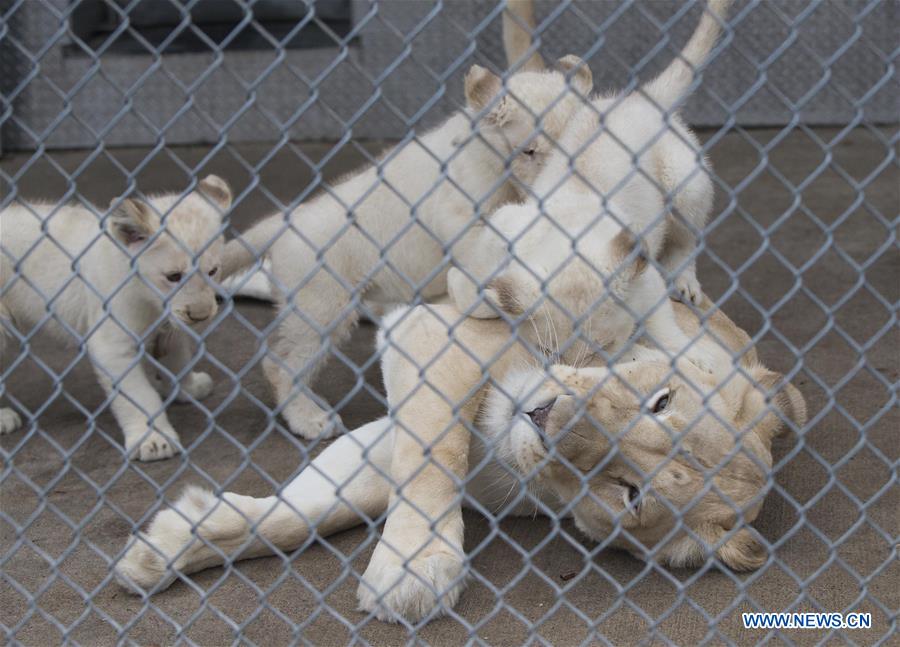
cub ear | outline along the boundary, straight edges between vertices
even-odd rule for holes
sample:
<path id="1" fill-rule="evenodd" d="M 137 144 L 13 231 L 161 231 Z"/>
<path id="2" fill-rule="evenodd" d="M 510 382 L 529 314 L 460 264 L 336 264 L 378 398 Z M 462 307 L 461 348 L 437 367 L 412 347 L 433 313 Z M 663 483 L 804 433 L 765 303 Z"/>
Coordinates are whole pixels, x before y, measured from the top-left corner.
<path id="1" fill-rule="evenodd" d="M 755 424 L 754 431 L 763 441 L 770 441 L 773 437 L 782 433 L 792 425 L 796 428 L 802 427 L 807 421 L 806 403 L 798 389 L 786 381 L 782 374 L 768 370 L 758 365 L 749 370 L 750 383 L 744 396 L 738 420 L 748 425 L 762 416 Z"/>
<path id="2" fill-rule="evenodd" d="M 471 67 L 465 78 L 465 94 L 467 106 L 474 111 L 482 111 L 489 106 L 502 90 L 503 86 L 500 78 L 486 69 L 476 64 Z M 496 119 L 506 110 L 502 100 L 491 112 L 491 116 Z"/>
<path id="3" fill-rule="evenodd" d="M 753 535 L 747 528 L 741 528 L 716 550 L 716 555 L 726 566 L 735 571 L 747 571 L 759 569 L 765 562 L 767 557 L 765 548 Z"/>
<path id="4" fill-rule="evenodd" d="M 113 237 L 127 247 L 133 247 L 143 244 L 156 230 L 156 218 L 151 207 L 142 200 L 127 198 L 121 200 L 117 198 L 111 202 L 108 228 Z"/>
<path id="5" fill-rule="evenodd" d="M 490 281 L 484 291 L 484 298 L 500 310 L 514 317 L 519 317 L 536 305 L 541 298 L 540 286 L 527 272 L 511 270 Z"/>
<path id="6" fill-rule="evenodd" d="M 198 183 L 198 190 L 217 205 L 223 214 L 231 207 L 233 198 L 231 190 L 225 180 L 215 175 L 208 175 Z"/>
<path id="7" fill-rule="evenodd" d="M 556 64 L 557 69 L 561 72 L 566 75 L 572 88 L 584 96 L 590 95 L 593 89 L 593 84 L 592 73 L 587 63 L 577 56 L 573 55 L 568 55 L 559 59 Z"/>

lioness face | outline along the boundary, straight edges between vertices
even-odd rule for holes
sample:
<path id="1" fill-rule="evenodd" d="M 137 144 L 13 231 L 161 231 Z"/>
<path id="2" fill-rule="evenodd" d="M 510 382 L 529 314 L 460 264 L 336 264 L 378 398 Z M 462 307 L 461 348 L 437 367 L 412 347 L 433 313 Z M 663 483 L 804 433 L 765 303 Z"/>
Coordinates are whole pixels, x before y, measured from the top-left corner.
<path id="1" fill-rule="evenodd" d="M 172 313 L 183 322 L 192 325 L 206 321 L 217 313 L 216 291 L 214 285 L 218 273 L 224 246 L 222 231 L 222 218 L 233 200 L 226 182 L 215 176 L 209 176 L 198 184 L 198 190 L 182 198 L 174 194 L 151 198 L 148 203 L 133 199 L 123 200 L 111 215 L 111 232 L 128 250 L 135 254 L 141 278 L 155 288 L 155 292 L 168 304 Z"/>
<path id="2" fill-rule="evenodd" d="M 761 505 L 772 463 L 770 444 L 772 420 L 766 417 L 765 397 L 748 397 L 747 390 L 759 390 L 752 380 L 727 389 L 717 388 L 717 379 L 686 364 L 679 364 L 677 376 L 666 362 L 641 360 L 604 368 L 553 367 L 549 375 L 537 370 L 515 376 L 489 397 L 485 419 L 498 453 L 525 476 L 539 479 L 571 507 L 577 526 L 595 541 L 606 540 L 639 556 L 679 566 L 701 563 L 711 550 L 730 567 L 741 570 L 760 566 L 766 555 L 747 529 L 737 527 L 756 518 Z M 774 384 L 771 373 L 760 368 L 763 383 Z M 791 406 L 780 414 L 791 417 Z"/>

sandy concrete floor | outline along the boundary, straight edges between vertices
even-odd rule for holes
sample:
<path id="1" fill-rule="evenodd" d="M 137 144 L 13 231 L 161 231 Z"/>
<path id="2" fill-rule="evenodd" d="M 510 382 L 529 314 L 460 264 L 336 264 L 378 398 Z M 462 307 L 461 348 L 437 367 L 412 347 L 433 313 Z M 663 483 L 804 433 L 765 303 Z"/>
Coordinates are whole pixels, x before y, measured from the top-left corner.
<path id="1" fill-rule="evenodd" d="M 603 636 L 616 645 L 667 639 L 686 645 L 703 639 L 760 642 L 767 634 L 742 630 L 739 613 L 754 610 L 859 610 L 873 613 L 873 629 L 851 633 L 852 640 L 867 645 L 890 632 L 900 605 L 900 571 L 895 552 L 900 504 L 897 483 L 900 423 L 895 400 L 900 361 L 896 321 L 900 268 L 894 228 L 900 199 L 897 167 L 884 164 L 890 150 L 869 131 L 819 130 L 782 137 L 775 131 L 732 133 L 715 141 L 711 157 L 724 185 L 735 188 L 731 199 L 719 190 L 719 213 L 699 275 L 707 290 L 737 322 L 757 338 L 762 359 L 774 370 L 799 372 L 794 381 L 807 397 L 813 421 L 801 436 L 776 441 L 777 481 L 755 526 L 775 546 L 770 566 L 753 574 L 656 570 L 622 553 L 608 550 L 588 559 L 586 575 L 564 582 L 559 575 L 586 568 L 585 542 L 569 523 L 555 524 L 545 519 L 504 519 L 495 524 L 468 513 L 466 542 L 476 574 L 452 616 L 421 629 L 418 638 L 439 645 L 460 643 L 470 631 L 488 644 L 509 645 L 532 639 L 568 646 Z M 5 382 L 10 393 L 35 416 L 36 427 L 3 438 L 0 619 L 8 640 L 33 645 L 57 644 L 64 631 L 81 644 L 109 644 L 121 638 L 143 644 L 166 644 L 182 639 L 206 646 L 242 639 L 274 646 L 296 640 L 325 645 L 348 643 L 353 631 L 372 644 L 398 644 L 410 638 L 405 629 L 371 620 L 354 608 L 357 579 L 374 546 L 374 536 L 363 528 L 344 532 L 284 561 L 270 557 L 204 572 L 149 600 L 130 596 L 110 580 L 110 567 L 131 531 L 188 483 L 227 483 L 228 489 L 259 495 L 294 475 L 309 455 L 307 447 L 278 426 L 268 426 L 264 407 L 272 402 L 257 365 L 251 368 L 239 388 L 222 371 L 241 369 L 253 354 L 256 335 L 273 317 L 268 306 L 246 302 L 209 336 L 203 364 L 219 381 L 206 409 L 179 406 L 169 414 L 191 451 L 180 458 L 151 464 L 126 463 L 116 448 L 121 438 L 108 411 L 100 412 L 92 434 L 85 420 L 103 401 L 89 367 L 76 353 L 38 342 Z M 60 197 L 68 190 L 63 173 L 75 174 L 79 193 L 103 205 L 125 188 L 124 169 L 134 170 L 144 191 L 183 187 L 191 167 L 220 174 L 239 190 L 249 185 L 252 166 L 258 166 L 262 187 L 247 191 L 234 214 L 238 229 L 273 208 L 272 198 L 291 201 L 303 191 L 312 175 L 298 153 L 320 160 L 331 145 L 284 149 L 267 161 L 268 144 L 217 151 L 195 148 L 161 151 L 117 150 L 97 156 L 68 151 L 32 161 L 29 155 L 6 156 L 0 163 L 23 196 Z M 337 406 L 349 427 L 369 421 L 382 412 L 380 375 L 371 360 L 374 327 L 363 325 L 345 350 L 350 361 L 366 368 L 364 382 L 346 365 L 332 361 L 316 388 Z M 324 168 L 326 178 L 359 163 L 359 153 L 345 148 Z M 793 631 L 786 636 L 799 644 L 818 642 L 824 633 Z M 818 143 L 834 141 L 829 158 Z M 53 371 L 63 380 L 54 388 Z"/>

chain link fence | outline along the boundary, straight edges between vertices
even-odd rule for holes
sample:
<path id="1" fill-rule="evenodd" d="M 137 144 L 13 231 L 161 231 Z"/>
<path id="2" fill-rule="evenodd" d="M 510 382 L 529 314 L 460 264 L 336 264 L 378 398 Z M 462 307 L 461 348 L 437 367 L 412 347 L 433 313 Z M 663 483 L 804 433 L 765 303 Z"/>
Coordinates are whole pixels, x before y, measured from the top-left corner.
<path id="1" fill-rule="evenodd" d="M 896 32 L 900 3 L 890 0 L 843 2 L 365 2 L 361 0 L 0 0 L 0 323 L 3 327 L 1 625 L 8 643 L 427 644 L 893 643 L 900 603 L 897 546 L 898 214 Z M 786 612 L 791 626 L 746 627 L 744 613 Z"/>

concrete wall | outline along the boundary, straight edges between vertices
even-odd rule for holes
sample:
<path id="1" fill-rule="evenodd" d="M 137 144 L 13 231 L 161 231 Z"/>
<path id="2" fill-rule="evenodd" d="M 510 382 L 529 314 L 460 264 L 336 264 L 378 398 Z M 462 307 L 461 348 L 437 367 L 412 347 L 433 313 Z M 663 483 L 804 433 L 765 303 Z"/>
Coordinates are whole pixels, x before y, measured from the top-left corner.
<path id="1" fill-rule="evenodd" d="M 105 55 L 98 59 L 62 47 L 71 41 L 66 28 L 67 0 L 29 0 L 8 16 L 5 34 L 0 30 L 0 89 L 14 108 L 0 113 L 3 144 L 7 149 L 93 147 L 97 145 L 174 144 L 211 142 L 276 141 L 280 139 L 396 138 L 433 123 L 460 103 L 463 71 L 475 61 L 503 68 L 498 2 L 414 2 L 386 0 L 378 4 L 354 0 L 354 18 L 359 36 L 347 47 L 306 50 L 233 51 L 174 55 Z M 896 27 L 900 22 L 900 0 L 815 0 L 741 1 L 735 11 L 733 36 L 723 55 L 714 62 L 685 112 L 695 125 L 719 125 L 733 121 L 744 126 L 788 124 L 794 118 L 806 124 L 846 124 L 861 119 L 879 123 L 897 121 L 898 85 L 888 58 L 897 46 Z M 573 52 L 589 60 L 599 89 L 620 88 L 634 73 L 645 79 L 665 64 L 694 28 L 700 7 L 677 2 L 576 1 L 559 3 L 537 0 L 537 19 L 547 22 L 541 50 L 552 58 Z M 663 25 L 681 15 L 669 29 Z"/>

